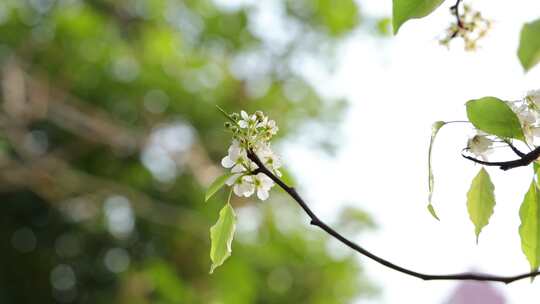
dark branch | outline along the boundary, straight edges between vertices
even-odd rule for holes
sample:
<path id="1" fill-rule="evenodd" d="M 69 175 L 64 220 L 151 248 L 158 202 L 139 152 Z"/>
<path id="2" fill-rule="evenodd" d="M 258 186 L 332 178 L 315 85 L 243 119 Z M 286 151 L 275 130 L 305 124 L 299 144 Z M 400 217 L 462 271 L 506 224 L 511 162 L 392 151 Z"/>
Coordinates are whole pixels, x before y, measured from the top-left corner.
<path id="1" fill-rule="evenodd" d="M 514 146 L 511 142 L 512 141 L 506 140 L 505 142 L 510 148 L 514 153 L 520 157 L 523 157 L 527 154 L 522 152 Z"/>
<path id="2" fill-rule="evenodd" d="M 509 161 L 495 162 L 485 161 L 466 155 L 462 154 L 463 157 L 476 163 L 481 164 L 487 166 L 496 166 L 503 170 L 508 170 L 519 167 L 523 166 L 527 166 L 540 157 L 540 146 L 530 152 L 525 154 L 518 150 L 517 149 L 513 150 L 516 154 L 520 153 L 522 154 L 521 158 Z"/>
<path id="3" fill-rule="evenodd" d="M 424 280 L 465 280 L 486 281 L 501 282 L 506 284 L 526 278 L 535 277 L 540 274 L 538 271 L 511 276 L 499 276 L 488 274 L 468 272 L 464 273 L 450 274 L 434 275 L 421 273 L 402 267 L 382 258 L 358 245 L 339 233 L 319 219 L 300 196 L 295 189 L 286 185 L 281 179 L 276 176 L 269 170 L 265 166 L 253 151 L 248 151 L 248 156 L 252 161 L 256 163 L 258 167 L 257 171 L 262 172 L 270 178 L 295 200 L 308 216 L 311 219 L 310 224 L 318 227 L 345 245 L 357 252 L 371 259 L 384 266 L 407 275 L 415 277 Z"/>
<path id="4" fill-rule="evenodd" d="M 462 0 L 456 0 L 455 4 L 454 5 L 450 7 L 451 12 L 455 15 L 457 24 L 458 27 L 462 29 L 464 28 L 464 26 L 460 16 L 459 7 Z M 457 33 L 458 32 L 454 33 L 457 34 Z"/>

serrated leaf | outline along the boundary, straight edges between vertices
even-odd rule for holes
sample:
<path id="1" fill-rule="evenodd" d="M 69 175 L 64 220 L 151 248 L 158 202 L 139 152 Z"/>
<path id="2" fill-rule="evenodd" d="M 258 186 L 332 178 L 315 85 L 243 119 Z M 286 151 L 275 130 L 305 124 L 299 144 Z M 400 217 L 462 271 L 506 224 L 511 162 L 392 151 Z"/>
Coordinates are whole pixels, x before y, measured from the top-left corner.
<path id="1" fill-rule="evenodd" d="M 227 179 L 233 174 L 229 173 L 216 178 L 208 188 L 205 195 L 205 202 L 209 200 L 214 194 L 224 186 Z"/>
<path id="2" fill-rule="evenodd" d="M 432 204 L 432 198 L 434 186 L 434 178 L 432 168 L 432 150 L 436 136 L 440 130 L 446 123 L 442 121 L 436 121 L 432 126 L 432 131 L 431 136 L 428 153 L 428 188 L 429 192 L 428 197 L 428 204 L 427 208 L 430 213 L 435 219 L 439 220 L 439 219 Z"/>
<path id="3" fill-rule="evenodd" d="M 478 238 L 481 231 L 489 222 L 490 217 L 492 216 L 495 203 L 494 190 L 494 186 L 492 183 L 489 175 L 485 169 L 481 168 L 477 175 L 473 180 L 470 189 L 467 194 L 467 207 L 469 216 L 475 227 L 476 240 L 478 243 Z"/>
<path id="4" fill-rule="evenodd" d="M 519 229 L 519 233 L 521 240 L 521 244 L 522 250 L 526 257 L 530 265 L 532 271 L 537 270 L 539 266 L 540 254 L 540 195 L 536 183 L 533 179 L 521 205 L 519 212 L 521 223 Z"/>
<path id="5" fill-rule="evenodd" d="M 407 21 L 411 19 L 421 18 L 427 16 L 444 2 L 444 0 L 393 0 L 392 18 L 393 28 L 394 34 L 396 34 L 401 26 Z"/>
<path id="6" fill-rule="evenodd" d="M 227 258 L 232 254 L 232 243 L 236 226 L 236 216 L 232 207 L 228 202 L 220 211 L 218 220 L 215 225 L 210 228 L 210 233 L 211 245 L 210 256 L 212 263 L 210 271 L 210 275 L 218 267 L 222 265 Z"/>
<path id="7" fill-rule="evenodd" d="M 519 119 L 509 106 L 503 101 L 495 97 L 485 97 L 479 99 L 467 101 L 466 105 L 467 115 L 469 120 L 476 128 L 489 134 L 495 135 L 502 138 L 513 138 L 521 140 L 525 140 Z"/>
<path id="8" fill-rule="evenodd" d="M 521 30 L 519 47 L 518 50 L 518 57 L 523 68 L 527 71 L 540 62 L 540 19 L 538 19 L 529 23 L 525 23 Z"/>

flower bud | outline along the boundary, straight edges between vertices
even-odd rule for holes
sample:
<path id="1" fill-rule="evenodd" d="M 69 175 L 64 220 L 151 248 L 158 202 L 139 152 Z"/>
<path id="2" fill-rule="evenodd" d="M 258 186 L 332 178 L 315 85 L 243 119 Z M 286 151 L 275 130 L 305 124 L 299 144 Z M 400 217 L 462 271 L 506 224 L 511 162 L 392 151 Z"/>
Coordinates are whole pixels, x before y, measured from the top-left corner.
<path id="1" fill-rule="evenodd" d="M 239 119 L 240 118 L 238 113 L 233 113 L 229 115 L 233 120 L 238 121 Z"/>
<path id="2" fill-rule="evenodd" d="M 258 120 L 263 120 L 264 118 L 264 113 L 261 111 L 256 111 L 255 114 Z"/>

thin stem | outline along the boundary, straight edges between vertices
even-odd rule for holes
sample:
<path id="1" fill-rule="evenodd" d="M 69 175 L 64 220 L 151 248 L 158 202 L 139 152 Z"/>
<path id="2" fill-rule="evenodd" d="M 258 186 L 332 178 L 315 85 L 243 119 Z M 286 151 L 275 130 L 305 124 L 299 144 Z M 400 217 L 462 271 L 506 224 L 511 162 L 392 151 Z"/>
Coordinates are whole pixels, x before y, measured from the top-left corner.
<path id="1" fill-rule="evenodd" d="M 266 168 L 262 162 L 254 152 L 250 150 L 247 155 L 252 161 L 256 163 L 259 168 L 256 170 L 266 175 L 278 185 L 290 196 L 291 196 L 310 218 L 310 224 L 318 227 L 327 233 L 331 236 L 358 253 L 365 256 L 386 267 L 401 273 L 424 280 L 464 280 L 487 281 L 500 282 L 508 284 L 521 279 L 535 277 L 540 274 L 538 271 L 511 276 L 498 276 L 489 274 L 469 272 L 453 274 L 448 274 L 436 275 L 421 273 L 395 264 L 369 251 L 345 237 L 318 218 L 316 214 L 311 210 L 307 204 L 297 192 L 294 188 L 288 186 L 279 178 Z"/>
<path id="2" fill-rule="evenodd" d="M 470 121 L 462 120 L 454 120 L 452 121 L 444 121 L 445 124 L 456 123 L 470 123 Z"/>

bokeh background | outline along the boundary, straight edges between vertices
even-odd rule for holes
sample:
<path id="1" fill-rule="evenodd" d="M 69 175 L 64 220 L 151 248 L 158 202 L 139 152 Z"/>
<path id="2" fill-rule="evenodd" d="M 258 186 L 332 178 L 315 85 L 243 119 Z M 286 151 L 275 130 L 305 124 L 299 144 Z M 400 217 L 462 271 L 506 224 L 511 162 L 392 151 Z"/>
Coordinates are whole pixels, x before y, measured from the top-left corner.
<path id="1" fill-rule="evenodd" d="M 300 64 L 309 59 L 315 67 L 330 71 L 334 63 L 336 44 L 345 36 L 357 29 L 364 17 L 354 1 L 269 1 L 247 3 L 220 1 L 141 0 L 133 1 L 99 0 L 1 0 L 0 5 L 0 68 L 1 74 L 0 153 L 0 303 L 342 303 L 377 295 L 377 288 L 365 276 L 359 262 L 350 256 L 333 256 L 324 235 L 306 230 L 304 218 L 285 196 L 276 192 L 271 200 L 262 204 L 252 200 L 234 199 L 240 223 L 233 257 L 213 275 L 209 275 L 209 230 L 226 198 L 224 193 L 203 204 L 204 190 L 221 171 L 219 164 L 230 141 L 216 104 L 229 111 L 262 110 L 279 121 L 280 133 L 276 145 L 285 138 L 293 139 L 308 125 L 320 128 L 309 141 L 312 148 L 332 154 L 337 145 L 336 130 L 347 106 L 345 99 L 324 97 L 301 75 Z M 372 220 L 361 210 L 351 210 L 349 217 L 334 221 L 344 227 L 374 227 Z M 375 35 L 385 35 L 387 19 L 374 18 L 365 29 Z"/>
<path id="2" fill-rule="evenodd" d="M 377 303 L 537 303 L 538 280 L 518 282 L 509 286 L 447 282 L 423 282 L 389 270 L 356 255 L 309 225 L 306 218 L 289 198 L 276 188 L 267 202 L 234 198 L 239 223 L 231 259 L 209 276 L 209 230 L 227 196 L 223 192 L 203 204 L 205 188 L 222 172 L 219 163 L 230 141 L 216 104 L 229 111 L 262 110 L 279 123 L 280 132 L 273 145 L 286 164 L 285 178 L 299 189 L 319 215 L 339 230 L 384 257 L 416 270 L 432 273 L 460 272 L 472 269 L 510 275 L 529 270 L 519 246 L 517 209 L 532 173 L 524 168 L 505 175 L 490 170 L 496 186 L 496 212 L 477 246 L 465 206 L 465 193 L 477 168 L 458 156 L 472 130 L 466 126 L 444 127 L 434 149 L 436 183 L 435 204 L 443 221 L 437 224 L 425 210 L 427 194 L 427 149 L 432 121 L 465 119 L 464 106 L 466 100 L 491 95 L 515 100 L 531 89 L 539 89 L 540 67 L 524 74 L 515 55 L 521 25 L 539 17 L 540 2 L 533 0 L 513 4 L 481 0 L 470 2 L 495 24 L 476 52 L 465 52 L 458 41 L 448 49 L 436 42 L 452 19 L 446 3 L 425 19 L 408 22 L 396 37 L 389 37 L 391 1 L 309 0 L 1 0 L 0 13 L 0 303 Z"/>

